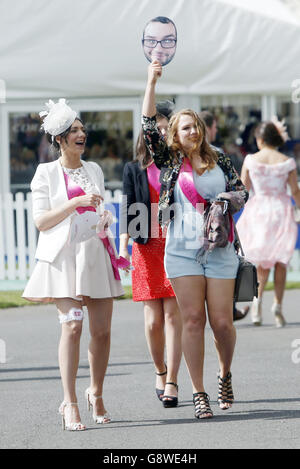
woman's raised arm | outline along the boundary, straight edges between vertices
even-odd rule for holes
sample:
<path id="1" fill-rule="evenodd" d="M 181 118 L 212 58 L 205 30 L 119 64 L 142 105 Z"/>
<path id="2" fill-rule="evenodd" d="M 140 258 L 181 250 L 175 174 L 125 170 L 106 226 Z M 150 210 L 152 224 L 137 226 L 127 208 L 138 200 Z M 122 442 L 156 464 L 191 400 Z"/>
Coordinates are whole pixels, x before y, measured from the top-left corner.
<path id="1" fill-rule="evenodd" d="M 162 67 L 160 63 L 155 59 L 148 67 L 148 78 L 145 93 L 142 110 L 143 116 L 148 117 L 152 117 L 156 115 L 155 93 L 155 89 L 158 78 L 160 78 L 162 74 Z"/>
<path id="2" fill-rule="evenodd" d="M 158 129 L 156 119 L 155 89 L 158 78 L 162 76 L 162 65 L 157 61 L 153 61 L 148 68 L 148 77 L 143 104 L 142 113 L 143 113 L 142 122 L 142 126 L 144 135 L 145 143 L 149 151 L 151 157 L 154 161 L 157 167 L 160 168 L 165 165 L 170 158 L 169 151 L 165 140 L 162 136 Z"/>

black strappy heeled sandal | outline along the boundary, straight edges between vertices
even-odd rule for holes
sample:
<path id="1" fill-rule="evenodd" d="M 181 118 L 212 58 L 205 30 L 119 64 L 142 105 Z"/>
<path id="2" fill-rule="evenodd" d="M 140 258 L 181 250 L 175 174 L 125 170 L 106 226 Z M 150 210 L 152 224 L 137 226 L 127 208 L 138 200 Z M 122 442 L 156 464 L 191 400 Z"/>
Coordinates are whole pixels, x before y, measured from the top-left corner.
<path id="1" fill-rule="evenodd" d="M 163 395 L 162 399 L 163 405 L 166 408 L 176 407 L 178 404 L 178 397 L 175 396 Z M 166 385 L 174 385 L 178 393 L 178 386 L 176 383 L 172 382 L 167 382 Z"/>
<path id="2" fill-rule="evenodd" d="M 232 376 L 231 372 L 228 372 L 225 378 L 221 378 L 219 374 L 218 377 L 218 382 L 219 386 L 218 399 L 219 406 L 222 410 L 226 410 L 231 407 L 234 401 L 234 398 L 232 386 Z M 231 405 L 228 408 L 226 405 L 227 404 Z M 221 407 L 223 406 L 225 405 L 225 407 Z"/>
<path id="3" fill-rule="evenodd" d="M 213 417 L 213 413 L 210 407 L 209 403 L 210 399 L 207 393 L 203 392 L 198 392 L 193 394 L 193 401 L 195 408 L 195 417 L 198 419 L 209 419 Z"/>
<path id="4" fill-rule="evenodd" d="M 164 393 L 164 389 L 161 390 L 161 389 L 156 388 L 156 393 L 159 400 L 161 401 Z M 161 373 L 156 373 L 158 372 L 154 373 L 158 376 L 163 376 L 167 374 L 167 367 L 165 364 L 166 368 L 166 371 Z"/>

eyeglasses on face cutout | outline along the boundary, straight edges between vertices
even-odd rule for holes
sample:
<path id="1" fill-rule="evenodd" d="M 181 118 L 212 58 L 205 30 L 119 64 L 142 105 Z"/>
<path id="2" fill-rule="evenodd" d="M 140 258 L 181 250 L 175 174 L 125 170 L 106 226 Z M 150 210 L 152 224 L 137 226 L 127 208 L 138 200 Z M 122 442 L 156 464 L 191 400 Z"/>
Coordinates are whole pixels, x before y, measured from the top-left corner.
<path id="1" fill-rule="evenodd" d="M 149 48 L 155 48 L 159 42 L 161 45 L 161 47 L 167 49 L 175 47 L 177 40 L 175 39 L 164 39 L 160 41 L 152 39 L 143 39 L 142 41 L 143 45 Z"/>

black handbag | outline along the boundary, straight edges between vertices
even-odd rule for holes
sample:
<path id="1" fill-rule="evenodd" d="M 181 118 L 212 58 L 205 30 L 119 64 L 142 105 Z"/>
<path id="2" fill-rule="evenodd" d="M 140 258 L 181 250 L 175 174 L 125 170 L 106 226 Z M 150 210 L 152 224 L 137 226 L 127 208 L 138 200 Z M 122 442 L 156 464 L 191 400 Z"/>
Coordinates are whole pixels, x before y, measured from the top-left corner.
<path id="1" fill-rule="evenodd" d="M 254 297 L 258 297 L 258 287 L 257 270 L 255 265 L 245 259 L 245 255 L 243 251 L 242 247 L 236 228 L 235 229 L 236 240 L 239 247 L 237 250 L 239 261 L 239 265 L 235 283 L 234 298 L 234 302 L 252 302 Z M 241 255 L 239 255 L 239 250 L 240 248 Z"/>

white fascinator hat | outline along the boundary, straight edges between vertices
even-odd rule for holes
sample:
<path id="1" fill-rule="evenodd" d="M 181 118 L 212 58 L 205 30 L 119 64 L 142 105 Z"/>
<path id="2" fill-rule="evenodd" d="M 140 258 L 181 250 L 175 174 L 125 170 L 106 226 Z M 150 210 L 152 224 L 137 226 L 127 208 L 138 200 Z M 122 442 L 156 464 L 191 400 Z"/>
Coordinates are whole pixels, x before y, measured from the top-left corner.
<path id="1" fill-rule="evenodd" d="M 281 120 L 280 122 L 278 118 L 276 115 L 271 118 L 271 122 L 274 124 L 277 129 L 277 130 L 284 142 L 285 142 L 288 140 L 290 140 L 290 138 L 287 131 L 287 127 L 283 118 L 282 122 Z"/>
<path id="2" fill-rule="evenodd" d="M 41 127 L 45 132 L 53 137 L 61 134 L 69 128 L 73 123 L 77 117 L 77 113 L 68 106 L 65 99 L 61 98 L 56 104 L 51 100 L 45 104 L 47 110 L 38 113 L 42 119 L 44 117 L 43 123 Z"/>

